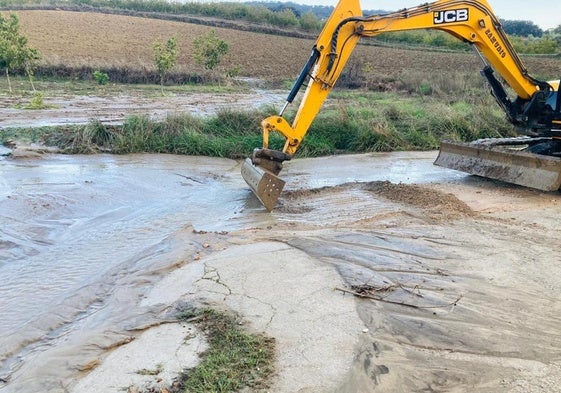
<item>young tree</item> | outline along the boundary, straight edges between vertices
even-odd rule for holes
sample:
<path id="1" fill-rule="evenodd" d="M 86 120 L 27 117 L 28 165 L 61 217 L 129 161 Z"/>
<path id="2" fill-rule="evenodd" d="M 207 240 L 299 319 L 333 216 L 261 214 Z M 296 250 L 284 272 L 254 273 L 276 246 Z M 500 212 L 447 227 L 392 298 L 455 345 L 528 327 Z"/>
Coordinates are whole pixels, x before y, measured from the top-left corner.
<path id="1" fill-rule="evenodd" d="M 218 37 L 213 29 L 205 36 L 196 37 L 193 43 L 194 47 L 194 57 L 196 62 L 202 65 L 205 69 L 212 70 L 218 65 L 222 57 L 228 52 L 229 44 Z"/>
<path id="2" fill-rule="evenodd" d="M 34 91 L 35 91 L 32 78 L 33 73 L 37 66 L 40 58 L 39 52 L 36 49 L 29 47 L 27 38 L 19 33 L 19 20 L 16 14 L 10 14 L 8 18 L 4 18 L 0 13 L 0 67 L 4 68 L 8 82 L 9 90 L 12 94 L 12 89 L 9 72 L 11 70 L 24 68 L 28 76 Z"/>
<path id="3" fill-rule="evenodd" d="M 155 64 L 157 69 L 160 76 L 160 83 L 163 94 L 163 86 L 165 74 L 171 70 L 174 66 L 177 60 L 179 54 L 179 50 L 177 44 L 177 37 L 175 36 L 171 38 L 164 44 L 158 41 L 153 44 L 153 49 Z"/>

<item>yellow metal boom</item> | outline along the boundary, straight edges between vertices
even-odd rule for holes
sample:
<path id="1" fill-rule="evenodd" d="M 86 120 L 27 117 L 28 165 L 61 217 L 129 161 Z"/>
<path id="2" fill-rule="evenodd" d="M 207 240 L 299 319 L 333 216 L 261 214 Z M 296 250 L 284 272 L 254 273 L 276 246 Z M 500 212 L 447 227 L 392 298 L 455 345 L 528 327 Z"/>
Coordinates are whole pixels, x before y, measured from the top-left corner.
<path id="1" fill-rule="evenodd" d="M 437 29 L 448 33 L 463 41 L 473 44 L 482 55 L 516 93 L 523 100 L 530 100 L 537 90 L 548 88 L 545 84 L 529 76 L 527 70 L 513 48 L 487 1 L 483 0 L 442 0 L 384 15 L 362 16 L 359 0 L 341 0 L 333 12 L 317 39 L 313 49 L 317 54 L 317 59 L 310 73 L 310 80 L 300 107 L 291 125 L 281 115 L 268 117 L 262 123 L 264 138 L 264 148 L 268 147 L 268 132 L 275 131 L 280 133 L 287 139 L 283 151 L 288 154 L 295 153 L 338 78 L 361 37 L 372 37 L 382 33 L 421 29 Z"/>
<path id="2" fill-rule="evenodd" d="M 247 182 L 268 209 L 272 209 L 284 185 L 283 181 L 276 177 L 282 167 L 282 162 L 291 158 L 296 152 L 330 92 L 334 86 L 361 37 L 373 37 L 383 33 L 422 29 L 434 29 L 443 31 L 471 45 L 484 63 L 481 73 L 489 83 L 492 93 L 510 121 L 527 135 L 548 139 L 538 139 L 529 152 L 561 157 L 561 98 L 558 93 L 560 81 L 548 82 L 538 80 L 530 76 L 526 68 L 512 46 L 498 19 L 486 0 L 439 0 L 388 14 L 363 16 L 359 0 L 340 0 L 315 42 L 310 56 L 288 97 L 285 105 L 279 115 L 268 117 L 261 122 L 263 134 L 263 148 L 255 150 L 252 159 L 247 159 L 242 171 Z M 480 165 L 473 165 L 481 147 L 462 147 L 462 154 L 472 154 L 467 164 L 453 164 L 459 155 L 455 152 L 452 160 L 439 159 L 446 167 L 541 189 L 559 188 L 557 181 L 550 182 L 549 188 L 526 180 L 544 175 L 540 172 L 529 172 L 525 168 L 540 168 L 544 166 L 542 160 L 521 159 L 515 172 L 505 157 L 499 154 L 496 162 L 491 159 Z M 287 105 L 292 102 L 301 87 L 309 77 L 308 85 L 292 124 L 283 117 Z M 270 132 L 279 132 L 286 140 L 282 151 L 268 150 L 268 144 Z M 493 75 L 496 71 L 517 95 L 513 101 L 509 98 L 501 82 Z M 555 157 L 550 173 L 554 176 L 561 172 L 561 159 L 557 162 Z M 453 146 L 445 143 L 445 147 L 452 150 Z M 519 171 L 526 171 L 523 177 Z"/>

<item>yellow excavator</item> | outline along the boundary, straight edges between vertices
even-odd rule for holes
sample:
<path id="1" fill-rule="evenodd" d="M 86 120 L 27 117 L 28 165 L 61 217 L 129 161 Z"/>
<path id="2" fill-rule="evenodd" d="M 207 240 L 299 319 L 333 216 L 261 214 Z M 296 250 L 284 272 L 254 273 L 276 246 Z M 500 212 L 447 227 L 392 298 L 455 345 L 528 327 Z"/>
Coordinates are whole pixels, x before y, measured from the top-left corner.
<path id="1" fill-rule="evenodd" d="M 561 94 L 558 94 L 559 81 L 542 81 L 531 77 L 509 41 L 499 21 L 486 0 L 441 0 L 386 14 L 363 16 L 359 0 L 340 0 L 324 26 L 313 47 L 311 53 L 278 116 L 270 116 L 262 121 L 263 146 L 254 150 L 252 156 L 242 163 L 241 175 L 268 211 L 273 210 L 286 183 L 278 176 L 284 161 L 291 159 L 301 144 L 310 126 L 336 82 L 361 37 L 372 37 L 382 33 L 421 29 L 435 29 L 444 31 L 465 42 L 470 43 L 485 65 L 480 73 L 488 81 L 491 92 L 506 115 L 522 136 L 513 138 L 484 139 L 467 143 L 441 142 L 436 165 L 510 183 L 547 191 L 559 190 L 561 186 Z M 283 117 L 283 113 L 307 81 L 307 87 L 294 119 L 291 124 Z M 279 132 L 286 140 L 282 151 L 268 148 L 270 132 Z M 511 99 L 495 72 L 500 76 L 516 95 Z"/>

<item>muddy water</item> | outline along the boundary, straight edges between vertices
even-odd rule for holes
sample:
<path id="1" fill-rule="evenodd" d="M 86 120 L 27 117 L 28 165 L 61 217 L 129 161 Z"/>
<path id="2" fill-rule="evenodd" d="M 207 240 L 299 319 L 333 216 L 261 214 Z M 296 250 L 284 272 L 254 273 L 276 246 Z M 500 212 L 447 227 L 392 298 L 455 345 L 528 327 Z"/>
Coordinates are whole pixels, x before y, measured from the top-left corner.
<path id="1" fill-rule="evenodd" d="M 223 234 L 228 231 L 273 225 L 277 222 L 293 220 L 315 222 L 326 215 L 290 209 L 290 201 L 281 200 L 279 209 L 271 214 L 265 212 L 239 175 L 240 163 L 232 160 L 163 155 L 97 156 L 71 156 L 53 155 L 37 159 L 0 159 L 0 278 L 0 392 L 55 391 L 74 369 L 68 370 L 68 364 L 79 364 L 78 369 L 86 370 L 95 365 L 88 362 L 96 357 L 82 348 L 90 348 L 92 352 L 119 344 L 129 339 L 125 332 L 153 324 L 172 311 L 168 305 L 139 307 L 143 294 L 165 273 L 190 261 L 174 253 L 176 243 L 193 256 L 202 250 L 200 234 L 208 232 Z M 432 166 L 433 152 L 368 155 L 294 161 L 287 165 L 285 177 L 288 182 L 287 191 L 357 181 L 388 180 L 395 182 L 463 181 L 464 175 Z M 194 279 L 201 273 L 193 266 Z"/>
<path id="2" fill-rule="evenodd" d="M 205 230 L 226 229 L 222 223 L 235 215 L 243 207 L 246 191 L 219 180 L 220 173 L 230 171 L 236 162 L 201 160 L 180 161 L 174 157 L 166 157 L 161 161 L 155 156 L 118 158 L 107 156 L 92 159 L 59 156 L 49 161 L 4 163 L 2 185 L 3 206 L 2 211 L 2 270 L 5 283 L 2 287 L 3 317 L 2 335 L 24 323 L 45 308 L 45 304 L 75 289 L 75 284 L 88 286 L 113 265 L 132 257 L 137 252 L 189 223 Z"/>
<path id="3" fill-rule="evenodd" d="M 29 104 L 24 99 L 0 98 L 0 126 L 8 128 L 13 127 L 32 127 L 55 126 L 74 124 L 86 124 L 95 119 L 106 124 L 119 124 L 132 115 L 144 115 L 149 117 L 153 120 L 163 120 L 167 115 L 182 114 L 188 114 L 200 116 L 211 115 L 223 110 L 238 110 L 257 109 L 267 105 L 278 106 L 284 103 L 285 93 L 254 89 L 247 93 L 180 93 L 173 95 L 154 97 L 142 95 L 129 95 L 125 94 L 105 96 L 69 96 L 47 99 L 44 103 L 50 107 L 45 109 L 30 111 L 13 108 L 18 105 L 23 106 Z"/>

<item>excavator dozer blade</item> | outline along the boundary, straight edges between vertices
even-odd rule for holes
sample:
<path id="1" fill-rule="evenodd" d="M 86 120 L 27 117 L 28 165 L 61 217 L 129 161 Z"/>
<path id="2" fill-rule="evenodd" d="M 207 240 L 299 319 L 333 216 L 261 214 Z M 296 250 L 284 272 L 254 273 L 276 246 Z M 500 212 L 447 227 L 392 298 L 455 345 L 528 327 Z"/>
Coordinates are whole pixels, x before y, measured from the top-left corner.
<path id="1" fill-rule="evenodd" d="M 556 157 L 534 154 L 522 151 L 518 149 L 512 149 L 513 145 L 520 145 L 520 143 L 507 144 L 493 143 L 488 144 L 475 142 L 469 143 L 463 143 L 441 142 L 439 155 L 433 164 L 440 166 L 484 177 L 545 191 L 555 191 L 561 188 L 561 159 Z"/>
<path id="2" fill-rule="evenodd" d="M 270 172 L 263 169 L 253 164 L 251 158 L 246 158 L 242 165 L 241 172 L 243 178 L 267 210 L 271 211 L 276 205 L 285 183 L 286 182 Z"/>

